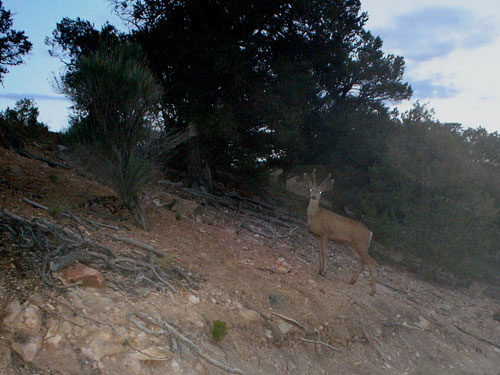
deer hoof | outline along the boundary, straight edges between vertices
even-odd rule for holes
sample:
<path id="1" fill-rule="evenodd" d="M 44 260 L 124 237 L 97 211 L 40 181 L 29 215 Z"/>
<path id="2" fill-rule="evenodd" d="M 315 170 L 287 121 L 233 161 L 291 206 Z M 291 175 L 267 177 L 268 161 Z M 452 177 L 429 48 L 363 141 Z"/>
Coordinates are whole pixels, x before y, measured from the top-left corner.
<path id="1" fill-rule="evenodd" d="M 373 290 L 369 293 L 371 295 L 369 296 L 374 296 L 376 292 L 377 291 Z"/>
<path id="2" fill-rule="evenodd" d="M 356 279 L 351 279 L 349 283 L 350 285 L 354 285 L 356 281 Z"/>

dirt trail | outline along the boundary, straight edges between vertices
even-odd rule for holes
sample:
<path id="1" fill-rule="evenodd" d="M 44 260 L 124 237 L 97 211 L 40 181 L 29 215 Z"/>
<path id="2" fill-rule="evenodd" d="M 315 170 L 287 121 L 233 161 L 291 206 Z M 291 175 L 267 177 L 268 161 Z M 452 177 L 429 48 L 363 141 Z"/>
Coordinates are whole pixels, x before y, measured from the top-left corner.
<path id="1" fill-rule="evenodd" d="M 178 294 L 158 290 L 142 283 L 130 288 L 121 289 L 112 282 L 114 275 L 102 269 L 109 286 L 104 289 L 71 288 L 64 292 L 48 289 L 36 281 L 36 276 L 6 256 L 10 244 L 1 244 L 0 306 L 2 319 L 9 317 L 8 304 L 17 299 L 41 316 L 38 330 L 46 336 L 32 363 L 24 362 L 13 348 L 18 327 L 4 324 L 0 329 L 0 374 L 222 374 L 226 372 L 206 362 L 185 345 L 167 335 L 159 336 L 149 335 L 131 323 L 130 315 L 142 312 L 171 324 L 210 357 L 250 374 L 500 374 L 500 323 L 492 318 L 500 309 L 499 301 L 483 295 L 484 285 L 474 284 L 468 288 L 454 289 L 425 282 L 410 274 L 387 265 L 380 265 L 380 280 L 375 297 L 369 296 L 369 276 L 365 271 L 353 287 L 347 282 L 358 266 L 358 260 L 345 249 L 330 244 L 326 279 L 317 275 L 318 253 L 316 240 L 303 228 L 297 229 L 291 236 L 274 241 L 241 227 L 241 215 L 224 208 L 205 205 L 202 218 L 181 217 L 164 208 L 150 207 L 151 231 L 145 232 L 137 229 L 127 220 L 118 234 L 141 241 L 167 253 L 171 258 L 189 268 L 199 285 L 197 291 L 181 287 Z M 22 201 L 23 196 L 49 206 L 61 204 L 79 214 L 86 215 L 82 203 L 92 199 L 112 195 L 107 188 L 70 170 L 49 167 L 0 148 L 0 206 L 29 220 L 43 217 L 50 221 L 70 225 L 70 218 L 52 218 L 49 214 Z M 212 340 L 211 327 L 214 320 L 227 322 L 228 333 L 219 344 Z M 117 252 L 141 251 L 107 239 L 104 244 Z M 148 187 L 150 195 L 164 189 L 157 185 Z M 51 158 L 50 149 L 33 150 Z"/>

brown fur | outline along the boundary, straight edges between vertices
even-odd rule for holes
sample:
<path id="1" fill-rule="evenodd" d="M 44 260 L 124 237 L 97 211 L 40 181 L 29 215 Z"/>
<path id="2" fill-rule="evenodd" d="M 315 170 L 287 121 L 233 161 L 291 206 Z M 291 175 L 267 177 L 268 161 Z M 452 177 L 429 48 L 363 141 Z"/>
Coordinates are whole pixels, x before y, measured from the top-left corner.
<path id="1" fill-rule="evenodd" d="M 366 265 L 369 266 L 371 278 L 371 295 L 375 294 L 376 272 L 377 262 L 368 254 L 368 249 L 370 245 L 372 237 L 372 232 L 362 223 L 334 213 L 319 206 L 322 193 L 332 189 L 334 180 L 333 181 L 330 174 L 321 185 L 317 186 L 316 182 L 315 169 L 312 180 L 306 173 L 303 180 L 310 189 L 310 201 L 307 209 L 308 227 L 315 235 L 319 237 L 320 257 L 320 263 L 319 274 L 325 276 L 325 265 L 326 253 L 329 239 L 330 241 L 348 246 L 352 251 L 358 255 L 361 261 L 361 266 L 359 270 L 351 279 L 350 284 L 354 284 Z"/>

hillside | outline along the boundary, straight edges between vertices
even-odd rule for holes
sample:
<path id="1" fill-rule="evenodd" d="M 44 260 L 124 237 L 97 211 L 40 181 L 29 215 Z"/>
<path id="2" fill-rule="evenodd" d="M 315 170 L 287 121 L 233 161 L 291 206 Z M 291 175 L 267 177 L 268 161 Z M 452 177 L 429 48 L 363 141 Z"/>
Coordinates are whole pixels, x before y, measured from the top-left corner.
<path id="1" fill-rule="evenodd" d="M 95 180 L 65 152 L 52 143 L 28 146 L 29 152 L 71 167 L 55 168 L 0 148 L 0 242 L 0 317 L 0 373 L 5 374 L 221 374 L 228 373 L 273 374 L 500 374 L 500 298 L 496 287 L 474 283 L 466 288 L 437 285 L 420 280 L 403 268 L 388 264 L 379 264 L 379 282 L 375 296 L 369 296 L 369 275 L 365 271 L 353 287 L 348 282 L 359 261 L 347 249 L 330 244 L 325 278 L 318 276 L 318 243 L 305 227 L 306 200 L 290 193 L 275 200 L 245 199 L 236 196 L 212 197 L 194 192 L 159 178 L 148 187 L 150 231 L 137 230 L 126 212 L 119 210 L 112 192 Z M 81 245 L 109 252 L 116 259 L 130 257 L 145 267 L 152 261 L 171 271 L 171 278 L 163 283 L 123 272 L 94 261 L 82 262 L 100 271 L 105 280 L 105 287 L 93 288 L 78 285 L 60 289 L 58 281 L 48 286 L 41 278 L 39 270 L 47 254 L 34 253 L 37 244 L 24 241 L 31 234 L 18 232 L 16 228 L 34 228 L 39 223 L 60 225 L 44 232 L 47 239 L 56 241 L 62 226 L 79 235 Z M 128 238 L 150 246 L 167 257 L 152 257 L 149 250 L 112 239 L 109 235 Z M 227 335 L 217 344 L 212 337 L 212 323 L 217 320 L 227 323 Z M 62 214 L 66 212 L 106 225 L 97 227 Z M 34 206 L 23 198 L 48 207 L 49 211 Z M 174 198 L 176 213 L 158 202 L 169 205 Z M 5 212 L 18 216 L 23 222 L 8 216 Z"/>

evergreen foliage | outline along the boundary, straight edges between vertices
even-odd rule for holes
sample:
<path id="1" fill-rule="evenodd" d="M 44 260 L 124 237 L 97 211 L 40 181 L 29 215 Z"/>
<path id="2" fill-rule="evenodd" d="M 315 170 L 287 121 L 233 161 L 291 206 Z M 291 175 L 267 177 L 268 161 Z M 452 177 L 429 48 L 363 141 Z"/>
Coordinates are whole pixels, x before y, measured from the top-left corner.
<path id="1" fill-rule="evenodd" d="M 4 76 L 8 71 L 8 67 L 22 64 L 24 55 L 28 54 L 32 48 L 32 44 L 25 35 L 23 31 L 17 31 L 12 29 L 13 21 L 11 12 L 3 7 L 2 1 L 0 1 L 0 83 L 2 83 Z"/>
<path id="2" fill-rule="evenodd" d="M 76 63 L 73 69 L 63 76 L 58 83 L 61 90 L 73 100 L 81 120 L 73 125 L 71 133 L 90 149 L 94 151 L 94 163 L 100 174 L 115 191 L 120 199 L 131 211 L 137 224 L 143 228 L 147 227 L 146 218 L 139 201 L 139 192 L 152 176 L 153 166 L 141 148 L 151 133 L 151 126 L 157 113 L 157 103 L 162 92 L 149 68 L 140 47 L 135 44 L 129 43 L 110 45 L 105 43 L 88 56 L 82 56 Z"/>

